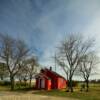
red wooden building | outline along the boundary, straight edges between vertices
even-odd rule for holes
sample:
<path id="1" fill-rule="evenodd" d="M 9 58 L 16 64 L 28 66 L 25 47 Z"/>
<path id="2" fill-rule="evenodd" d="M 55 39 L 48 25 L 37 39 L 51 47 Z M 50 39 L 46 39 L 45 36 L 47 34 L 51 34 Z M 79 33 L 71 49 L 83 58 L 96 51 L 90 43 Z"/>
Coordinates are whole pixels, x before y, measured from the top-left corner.
<path id="1" fill-rule="evenodd" d="M 42 69 L 40 73 L 36 76 L 36 89 L 43 89 L 47 90 L 56 89 L 61 89 L 66 88 L 66 83 L 67 83 L 66 79 L 57 73 L 51 70 L 53 69 L 49 68 L 51 69 L 44 68 L 46 69 Z"/>

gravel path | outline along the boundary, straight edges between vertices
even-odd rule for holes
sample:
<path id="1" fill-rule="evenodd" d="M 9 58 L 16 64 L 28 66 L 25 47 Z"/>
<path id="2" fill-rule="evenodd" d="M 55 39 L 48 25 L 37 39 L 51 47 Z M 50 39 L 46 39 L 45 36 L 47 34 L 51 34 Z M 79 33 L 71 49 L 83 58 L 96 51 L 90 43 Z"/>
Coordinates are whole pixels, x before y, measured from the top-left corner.
<path id="1" fill-rule="evenodd" d="M 60 97 L 46 96 L 33 94 L 29 93 L 14 93 L 16 92 L 12 93 L 14 92 L 9 93 L 5 92 L 7 93 L 0 93 L 0 100 L 76 100 L 78 99 L 73 99 L 61 97 Z"/>

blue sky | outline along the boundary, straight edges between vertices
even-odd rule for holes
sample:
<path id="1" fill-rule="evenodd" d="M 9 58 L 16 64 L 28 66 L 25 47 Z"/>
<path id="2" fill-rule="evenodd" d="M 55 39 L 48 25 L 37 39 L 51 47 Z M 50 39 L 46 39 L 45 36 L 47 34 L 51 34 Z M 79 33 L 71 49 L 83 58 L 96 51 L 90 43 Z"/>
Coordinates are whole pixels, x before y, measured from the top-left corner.
<path id="1" fill-rule="evenodd" d="M 0 0 L 0 32 L 5 34 L 6 33 L 11 35 L 14 37 L 22 38 L 22 39 L 26 41 L 26 42 L 34 51 L 39 58 L 39 62 L 43 65 L 50 66 L 50 65 L 52 62 L 52 57 L 55 52 L 55 48 L 60 41 L 62 40 L 65 35 L 65 34 L 74 33 L 80 33 L 85 35 L 86 36 L 92 36 L 96 38 L 97 46 L 100 47 L 100 27 L 99 29 L 100 23 L 100 0 Z M 99 54 L 100 56 L 100 53 L 97 54 Z M 98 51 L 99 52 L 99 48 Z"/>

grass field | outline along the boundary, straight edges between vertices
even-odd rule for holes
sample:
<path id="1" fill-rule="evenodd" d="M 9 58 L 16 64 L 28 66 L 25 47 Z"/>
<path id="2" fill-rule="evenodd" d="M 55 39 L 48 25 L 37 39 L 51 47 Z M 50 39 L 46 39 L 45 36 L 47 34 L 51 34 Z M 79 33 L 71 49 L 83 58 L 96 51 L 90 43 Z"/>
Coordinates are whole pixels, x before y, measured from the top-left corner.
<path id="1" fill-rule="evenodd" d="M 25 87 L 19 90 L 17 87 L 15 90 L 16 91 L 10 92 L 10 87 L 8 86 L 0 86 L 0 92 L 3 91 L 3 93 L 7 92 L 7 91 L 11 93 L 9 94 L 13 94 L 14 92 L 23 93 L 29 91 L 28 93 L 30 93 L 31 96 L 32 94 L 35 95 L 35 94 L 40 95 L 50 96 L 61 97 L 65 97 L 66 99 L 69 98 L 74 98 L 80 100 L 100 100 L 100 84 L 91 84 L 90 87 L 90 91 L 88 92 L 83 91 L 83 92 L 80 91 L 80 87 L 78 87 L 74 88 L 74 92 L 73 93 L 67 92 L 64 91 L 66 90 L 53 90 L 49 91 L 41 90 L 32 90 L 31 89 L 31 93 L 30 90 L 29 90 L 26 88 Z"/>
<path id="2" fill-rule="evenodd" d="M 82 92 L 81 93 L 80 88 L 75 88 L 75 91 L 72 93 L 63 91 L 59 90 L 61 91 L 56 90 L 48 91 L 44 91 L 42 90 L 35 93 L 37 94 L 46 95 L 57 96 L 68 97 L 72 98 L 76 98 L 80 100 L 100 100 L 100 84 L 91 84 L 90 89 L 90 91 L 88 92 L 84 92 L 86 91 Z"/>

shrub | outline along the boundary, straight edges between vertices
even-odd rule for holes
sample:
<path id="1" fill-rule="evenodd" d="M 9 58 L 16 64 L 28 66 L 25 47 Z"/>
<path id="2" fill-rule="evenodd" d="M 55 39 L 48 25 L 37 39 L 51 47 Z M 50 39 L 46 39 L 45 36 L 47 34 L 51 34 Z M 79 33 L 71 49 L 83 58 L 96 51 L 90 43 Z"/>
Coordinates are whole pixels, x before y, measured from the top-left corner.
<path id="1" fill-rule="evenodd" d="M 3 86 L 9 86 L 11 83 L 8 81 L 0 81 L 0 85 Z"/>
<path id="2" fill-rule="evenodd" d="M 72 81 L 72 86 L 74 87 L 78 86 L 78 81 Z M 69 87 L 69 84 L 68 85 Z"/>

